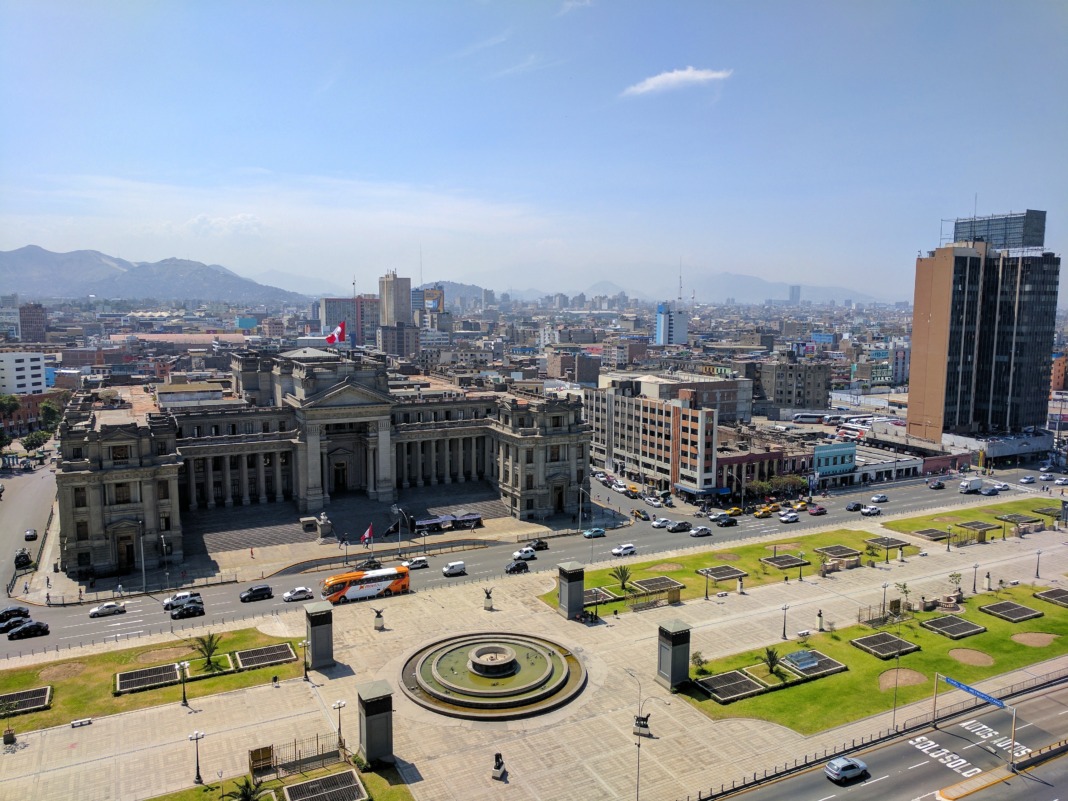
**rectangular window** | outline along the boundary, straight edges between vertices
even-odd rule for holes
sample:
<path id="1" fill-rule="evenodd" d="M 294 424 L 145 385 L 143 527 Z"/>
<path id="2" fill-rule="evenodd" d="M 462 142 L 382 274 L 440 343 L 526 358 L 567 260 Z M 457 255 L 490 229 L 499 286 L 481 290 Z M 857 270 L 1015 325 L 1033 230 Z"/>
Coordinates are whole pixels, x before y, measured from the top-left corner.
<path id="1" fill-rule="evenodd" d="M 527 499 L 526 502 L 526 507 L 524 507 L 528 510 L 533 510 L 534 506 L 534 502 L 533 499 Z"/>
<path id="2" fill-rule="evenodd" d="M 89 538 L 89 531 L 88 522 L 82 521 L 76 523 L 76 541 L 87 541 Z"/>
<path id="3" fill-rule="evenodd" d="M 160 531 L 171 531 L 170 517 L 169 515 L 164 514 L 160 516 Z"/>
<path id="4" fill-rule="evenodd" d="M 561 447 L 557 445 L 554 445 L 549 447 L 549 462 L 556 462 L 560 460 L 561 456 Z"/>
<path id="5" fill-rule="evenodd" d="M 526 475 L 526 490 L 534 490 L 534 475 Z"/>
<path id="6" fill-rule="evenodd" d="M 127 483 L 118 483 L 114 485 L 114 498 L 116 504 L 126 504 L 131 502 L 131 494 L 130 485 Z"/>
<path id="7" fill-rule="evenodd" d="M 87 491 L 85 487 L 75 487 L 73 493 L 73 504 L 75 508 L 83 508 L 87 506 Z"/>
<path id="8" fill-rule="evenodd" d="M 159 481 L 157 484 L 157 498 L 160 500 L 170 500 L 169 491 L 169 481 Z"/>
<path id="9" fill-rule="evenodd" d="M 261 425 L 261 433 L 270 433 L 270 421 L 264 421 Z"/>
<path id="10" fill-rule="evenodd" d="M 525 464 L 533 464 L 534 460 L 534 456 L 533 449 L 525 449 Z"/>
<path id="11" fill-rule="evenodd" d="M 71 454 L 71 458 L 75 460 L 79 460 L 83 458 L 83 449 L 80 447 L 72 448 Z"/>

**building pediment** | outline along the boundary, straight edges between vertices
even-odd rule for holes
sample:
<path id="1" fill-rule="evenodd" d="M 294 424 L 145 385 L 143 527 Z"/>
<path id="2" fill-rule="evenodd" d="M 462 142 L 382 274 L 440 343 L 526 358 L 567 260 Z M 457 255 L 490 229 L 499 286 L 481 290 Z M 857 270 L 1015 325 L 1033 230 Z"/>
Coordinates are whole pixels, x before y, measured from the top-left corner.
<path id="1" fill-rule="evenodd" d="M 99 439 L 100 443 L 117 444 L 135 444 L 138 440 L 138 432 L 136 424 L 132 424 L 128 427 L 107 427 L 100 430 Z"/>
<path id="2" fill-rule="evenodd" d="M 394 401 L 388 394 L 380 392 L 362 385 L 345 383 L 327 389 L 306 400 L 301 406 L 302 409 L 317 409 L 381 406 L 390 407 Z"/>

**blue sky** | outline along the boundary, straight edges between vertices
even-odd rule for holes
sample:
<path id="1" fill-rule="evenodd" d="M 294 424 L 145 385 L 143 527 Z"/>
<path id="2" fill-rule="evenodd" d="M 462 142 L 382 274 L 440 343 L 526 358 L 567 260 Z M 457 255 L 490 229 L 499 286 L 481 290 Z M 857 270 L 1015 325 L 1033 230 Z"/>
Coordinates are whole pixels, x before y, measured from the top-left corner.
<path id="1" fill-rule="evenodd" d="M 344 287 L 376 292 L 377 276 L 390 269 L 423 279 L 574 293 L 602 280 L 667 298 L 677 293 L 677 274 L 740 272 L 776 281 L 852 287 L 894 299 L 911 299 L 915 253 L 938 246 L 940 219 L 978 213 L 1047 209 L 1047 248 L 1062 252 L 1068 214 L 1065 139 L 1068 128 L 1068 5 L 1054 0 L 878 2 L 743 1 L 437 2 L 65 2 L 0 0 L 0 250 L 36 244 L 52 250 L 94 249 L 140 262 L 175 256 L 222 264 L 246 276 L 276 269 Z"/>

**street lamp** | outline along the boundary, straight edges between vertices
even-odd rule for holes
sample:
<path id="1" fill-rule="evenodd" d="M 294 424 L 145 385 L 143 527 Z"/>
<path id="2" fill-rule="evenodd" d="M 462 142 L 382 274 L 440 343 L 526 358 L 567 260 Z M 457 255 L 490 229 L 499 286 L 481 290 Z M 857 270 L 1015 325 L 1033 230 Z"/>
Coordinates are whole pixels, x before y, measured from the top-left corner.
<path id="1" fill-rule="evenodd" d="M 709 584 L 709 576 L 706 568 L 704 572 L 705 578 L 705 594 L 704 596 L 706 601 L 709 600 L 709 594 L 708 590 Z"/>
<path id="2" fill-rule="evenodd" d="M 947 525 L 947 541 L 946 550 L 948 554 L 950 551 L 950 547 L 952 535 L 952 529 L 951 525 Z"/>
<path id="3" fill-rule="evenodd" d="M 308 673 L 307 653 L 307 649 L 310 643 L 306 640 L 302 640 L 299 644 L 302 649 L 303 667 L 303 681 L 310 681 Z"/>
<path id="4" fill-rule="evenodd" d="M 977 571 L 979 567 L 979 563 L 977 562 L 973 564 L 973 595 L 977 594 Z"/>
<path id="5" fill-rule="evenodd" d="M 201 775 L 199 761 L 199 741 L 205 737 L 205 733 L 200 731 L 195 731 L 187 738 L 195 743 L 196 763 L 196 772 L 194 782 L 198 785 L 203 784 L 203 780 Z"/>
<path id="6" fill-rule="evenodd" d="M 1040 548 L 1036 553 L 1036 564 L 1035 579 L 1040 578 L 1039 570 L 1040 566 L 1040 560 L 1042 551 Z"/>
<path id="7" fill-rule="evenodd" d="M 886 611 L 886 593 L 890 583 L 884 582 L 882 585 L 883 594 L 882 603 L 882 613 L 885 617 Z"/>
<path id="8" fill-rule="evenodd" d="M 344 559 L 344 563 L 347 567 L 348 558 L 349 534 L 346 532 L 344 536 L 344 548 L 345 554 Z"/>
<path id="9" fill-rule="evenodd" d="M 804 562 L 804 553 L 802 550 L 799 554 L 799 559 L 800 559 L 798 580 L 803 582 L 802 574 Z"/>
<path id="10" fill-rule="evenodd" d="M 342 735 L 342 729 L 341 710 L 346 706 L 346 702 L 343 700 L 339 700 L 332 705 L 332 708 L 337 710 L 338 716 L 338 745 L 339 751 L 343 749 L 344 742 Z"/>
<path id="11" fill-rule="evenodd" d="M 140 550 L 142 569 L 142 592 L 143 594 L 147 592 L 146 570 L 144 552 L 144 534 L 143 521 L 138 518 L 138 526 L 140 546 Z"/>
<path id="12" fill-rule="evenodd" d="M 179 673 L 182 687 L 182 698 L 181 705 L 188 707 L 185 682 L 186 684 L 186 671 L 189 666 L 189 661 L 175 663 L 175 666 Z"/>
<path id="13" fill-rule="evenodd" d="M 782 639 L 787 641 L 787 611 L 789 608 L 789 604 L 785 604 L 781 607 L 783 612 L 783 622 Z"/>

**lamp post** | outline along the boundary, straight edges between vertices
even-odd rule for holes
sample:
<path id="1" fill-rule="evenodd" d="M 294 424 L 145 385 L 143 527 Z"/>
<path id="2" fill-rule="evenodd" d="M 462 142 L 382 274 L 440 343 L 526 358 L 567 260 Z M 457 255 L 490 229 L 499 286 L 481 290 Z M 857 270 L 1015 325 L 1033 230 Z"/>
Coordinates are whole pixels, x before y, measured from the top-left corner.
<path id="1" fill-rule="evenodd" d="M 799 559 L 802 561 L 799 565 L 799 571 L 798 580 L 803 582 L 802 574 L 804 562 L 804 553 L 802 550 L 799 554 Z"/>
<path id="2" fill-rule="evenodd" d="M 195 743 L 196 765 L 196 772 L 194 782 L 198 785 L 203 784 L 203 780 L 201 775 L 199 761 L 199 741 L 204 738 L 205 733 L 200 731 L 195 731 L 187 738 Z"/>
<path id="3" fill-rule="evenodd" d="M 638 700 L 637 713 L 634 720 L 634 730 L 636 737 L 637 754 L 635 796 L 636 801 L 640 801 L 640 753 L 642 736 L 639 729 L 647 727 L 647 718 L 643 716 L 643 710 L 645 705 L 652 701 L 658 701 L 670 706 L 670 702 L 664 699 L 656 697 L 650 697 L 642 700 L 641 684 L 639 680 L 632 670 L 625 668 L 625 672 L 629 674 L 636 682 L 638 686 Z"/>
<path id="4" fill-rule="evenodd" d="M 789 604 L 785 604 L 781 607 L 783 612 L 783 620 L 782 639 L 787 641 L 787 611 L 789 608 Z"/>
<path id="5" fill-rule="evenodd" d="M 1040 578 L 1039 567 L 1040 569 L 1040 559 L 1042 554 L 1042 550 L 1040 549 L 1036 551 L 1036 564 L 1035 579 Z"/>
<path id="6" fill-rule="evenodd" d="M 307 653 L 307 649 L 310 643 L 306 640 L 302 640 L 299 644 L 302 649 L 303 669 L 303 681 L 310 681 L 308 673 Z"/>
<path id="7" fill-rule="evenodd" d="M 344 536 L 344 548 L 345 554 L 344 559 L 344 563 L 347 567 L 348 558 L 349 534 L 346 532 Z"/>
<path id="8" fill-rule="evenodd" d="M 186 692 L 186 671 L 189 666 L 189 661 L 175 663 L 175 666 L 179 673 L 181 681 L 182 691 L 182 698 L 181 705 L 188 707 L 188 704 Z"/>
<path id="9" fill-rule="evenodd" d="M 338 716 L 338 746 L 339 750 L 343 749 L 342 725 L 341 714 L 341 710 L 346 706 L 346 702 L 343 700 L 339 700 L 332 705 L 332 708 L 337 710 Z"/>
<path id="10" fill-rule="evenodd" d="M 146 570 L 144 552 L 144 534 L 143 521 L 138 518 L 138 526 L 140 546 L 140 551 L 142 571 L 142 592 L 143 594 L 147 592 Z"/>
<path id="11" fill-rule="evenodd" d="M 973 590 L 972 588 L 973 595 L 977 594 L 977 572 L 979 567 L 979 563 L 977 562 L 973 564 Z"/>
<path id="12" fill-rule="evenodd" d="M 882 613 L 884 617 L 886 613 L 886 595 L 889 584 L 887 581 L 882 584 L 883 595 L 882 600 Z"/>
<path id="13" fill-rule="evenodd" d="M 947 525 L 947 539 L 946 552 L 949 553 L 950 551 L 950 547 L 952 535 L 952 529 L 951 525 Z"/>
<path id="14" fill-rule="evenodd" d="M 706 601 L 709 600 L 709 595 L 708 591 L 709 583 L 709 578 L 708 573 L 706 568 L 705 573 L 705 594 L 704 596 Z"/>

